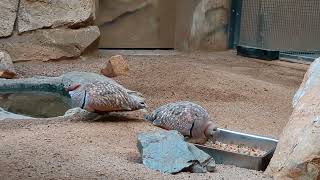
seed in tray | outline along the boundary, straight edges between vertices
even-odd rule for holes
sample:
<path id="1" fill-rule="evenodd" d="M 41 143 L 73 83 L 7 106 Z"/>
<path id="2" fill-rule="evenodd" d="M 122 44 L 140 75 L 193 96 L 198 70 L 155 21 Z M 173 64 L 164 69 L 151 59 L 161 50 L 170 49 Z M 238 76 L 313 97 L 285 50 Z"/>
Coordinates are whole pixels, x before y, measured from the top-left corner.
<path id="1" fill-rule="evenodd" d="M 259 149 L 258 149 L 250 147 L 246 147 L 246 146 L 242 144 L 238 145 L 234 144 L 229 144 L 223 143 L 219 141 L 214 142 L 210 141 L 208 141 L 205 145 L 205 146 L 210 147 L 221 150 L 231 152 L 238 153 L 251 156 L 261 157 L 265 155 L 266 153 L 267 152 Z"/>

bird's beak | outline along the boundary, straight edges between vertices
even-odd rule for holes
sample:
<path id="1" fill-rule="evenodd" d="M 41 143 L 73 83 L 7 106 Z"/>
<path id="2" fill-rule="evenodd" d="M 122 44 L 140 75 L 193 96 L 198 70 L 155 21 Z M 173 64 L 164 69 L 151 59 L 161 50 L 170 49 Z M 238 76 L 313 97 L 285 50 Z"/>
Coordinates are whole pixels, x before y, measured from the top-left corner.
<path id="1" fill-rule="evenodd" d="M 210 141 L 214 141 L 212 142 L 217 141 L 215 140 L 219 137 L 220 133 L 220 130 L 218 128 L 214 128 L 210 133 L 210 138 L 208 138 L 212 140 Z"/>
<path id="2" fill-rule="evenodd" d="M 75 84 L 73 85 L 69 86 L 71 87 L 65 88 L 66 93 L 67 92 L 72 91 L 80 87 L 80 84 Z"/>

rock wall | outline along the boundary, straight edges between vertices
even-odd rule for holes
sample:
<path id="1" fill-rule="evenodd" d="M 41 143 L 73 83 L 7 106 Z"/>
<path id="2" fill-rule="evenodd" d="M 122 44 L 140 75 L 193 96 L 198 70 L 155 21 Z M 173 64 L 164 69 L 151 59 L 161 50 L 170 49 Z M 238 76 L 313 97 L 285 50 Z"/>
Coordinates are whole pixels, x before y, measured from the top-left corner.
<path id="1" fill-rule="evenodd" d="M 44 61 L 58 59 L 66 57 L 70 58 L 79 56 L 94 42 L 99 38 L 100 34 L 99 28 L 93 25 L 95 18 L 95 0 L 9 0 L 2 0 L 0 3 L 0 49 L 8 52 L 14 62 L 18 61 L 37 60 Z"/>
<path id="2" fill-rule="evenodd" d="M 320 179 L 320 104 L 320 98 L 319 94 L 320 88 L 320 58 L 319 58 L 313 62 L 305 76 L 304 80 L 296 94 L 293 101 L 294 109 L 289 121 L 281 134 L 279 142 L 276 150 L 267 170 L 267 173 L 273 175 L 275 179 L 297 179 L 316 180 Z"/>
<path id="3" fill-rule="evenodd" d="M 100 48 L 172 48 L 185 51 L 202 50 L 211 51 L 227 49 L 228 40 L 227 25 L 228 27 L 229 0 L 114 0 L 0 0 L 0 51 L 6 51 L 12 58 L 13 62 L 32 60 L 39 60 L 43 61 L 76 57 L 89 50 L 95 49 L 101 32 Z M 99 26 L 99 30 L 95 25 Z"/>

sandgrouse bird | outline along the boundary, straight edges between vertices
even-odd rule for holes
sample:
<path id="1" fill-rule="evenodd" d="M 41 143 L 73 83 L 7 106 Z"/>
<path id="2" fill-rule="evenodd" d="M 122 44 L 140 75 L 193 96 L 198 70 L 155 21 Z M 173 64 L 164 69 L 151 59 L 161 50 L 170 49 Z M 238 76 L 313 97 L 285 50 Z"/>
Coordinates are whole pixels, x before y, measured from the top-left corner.
<path id="1" fill-rule="evenodd" d="M 177 102 L 164 105 L 160 107 L 151 113 L 145 116 L 145 120 L 153 123 L 153 125 L 169 130 L 175 130 L 179 131 L 183 135 L 189 137 L 189 142 L 201 144 L 205 143 L 209 138 L 214 141 L 217 136 L 219 131 L 212 121 L 210 121 L 209 116 L 206 110 L 200 106 L 194 103 L 186 101 L 180 101 L 182 102 Z"/>
<path id="2" fill-rule="evenodd" d="M 131 111 L 135 110 L 144 109 L 145 105 L 143 101 L 128 93 L 128 91 L 121 86 L 114 83 L 111 83 L 99 81 L 96 81 L 91 83 L 85 84 L 81 84 L 75 83 L 70 85 L 65 89 L 69 94 L 71 98 L 72 107 L 79 107 L 86 110 L 90 112 L 102 113 L 106 112 L 125 111 Z"/>

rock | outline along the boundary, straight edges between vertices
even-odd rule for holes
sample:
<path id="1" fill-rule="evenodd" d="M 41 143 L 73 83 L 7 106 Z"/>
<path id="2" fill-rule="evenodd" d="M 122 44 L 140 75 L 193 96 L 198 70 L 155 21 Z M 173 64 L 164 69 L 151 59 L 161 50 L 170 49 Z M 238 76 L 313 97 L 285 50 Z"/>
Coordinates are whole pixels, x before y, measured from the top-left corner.
<path id="1" fill-rule="evenodd" d="M 128 75 L 129 68 L 128 65 L 127 61 L 120 55 L 115 55 L 117 56 L 113 56 L 109 59 L 105 68 L 101 70 L 101 73 L 106 76 L 109 77 L 114 77 L 124 75 Z"/>
<path id="2" fill-rule="evenodd" d="M 313 62 L 305 76 L 304 80 L 296 94 L 293 102 L 294 104 L 294 109 L 289 121 L 281 134 L 279 142 L 273 157 L 266 172 L 271 175 L 273 175 L 275 179 L 315 179 L 320 179 L 320 118 L 320 58 Z"/>
<path id="3" fill-rule="evenodd" d="M 177 173 L 183 171 L 201 172 L 206 172 L 209 170 L 214 170 L 213 166 L 214 162 L 213 158 L 204 152 L 195 147 L 195 146 L 184 141 L 184 137 L 176 131 L 160 131 L 154 132 L 142 133 L 138 135 L 138 142 L 137 146 L 142 157 L 143 163 L 146 166 L 151 169 L 159 171 L 163 173 Z M 209 168 L 205 167 L 209 163 Z"/>
<path id="4" fill-rule="evenodd" d="M 18 6 L 19 0 L 1 0 L 0 3 L 0 37 L 6 37 L 11 35 L 13 31 L 14 25 L 16 19 Z"/>
<path id="5" fill-rule="evenodd" d="M 14 35 L 9 38 L 0 39 L 0 50 L 5 50 L 10 54 L 13 61 L 40 60 L 44 61 L 58 59 L 66 57 L 68 58 L 80 56 L 84 51 L 88 47 L 100 36 L 100 32 L 98 27 L 94 26 L 89 26 L 89 27 L 77 29 L 52 29 L 38 30 L 27 33 L 23 33 L 22 35 Z"/>
<path id="6" fill-rule="evenodd" d="M 16 77 L 16 74 L 13 63 L 12 62 L 10 55 L 5 52 L 1 52 L 0 50 L 0 78 L 6 78 L 10 79 L 14 77 L 15 75 Z"/>
<path id="7" fill-rule="evenodd" d="M 92 23 L 95 18 L 95 0 L 31 0 L 21 0 L 19 9 L 18 18 L 18 29 L 19 33 L 44 28 L 54 28 L 64 26 L 73 28 L 74 27 L 81 27 L 93 24 Z"/>
<path id="8" fill-rule="evenodd" d="M 0 121 L 2 121 L 6 119 L 22 119 L 20 120 L 25 119 L 34 119 L 31 117 L 25 116 L 12 113 L 6 111 L 2 108 L 0 108 Z"/>

